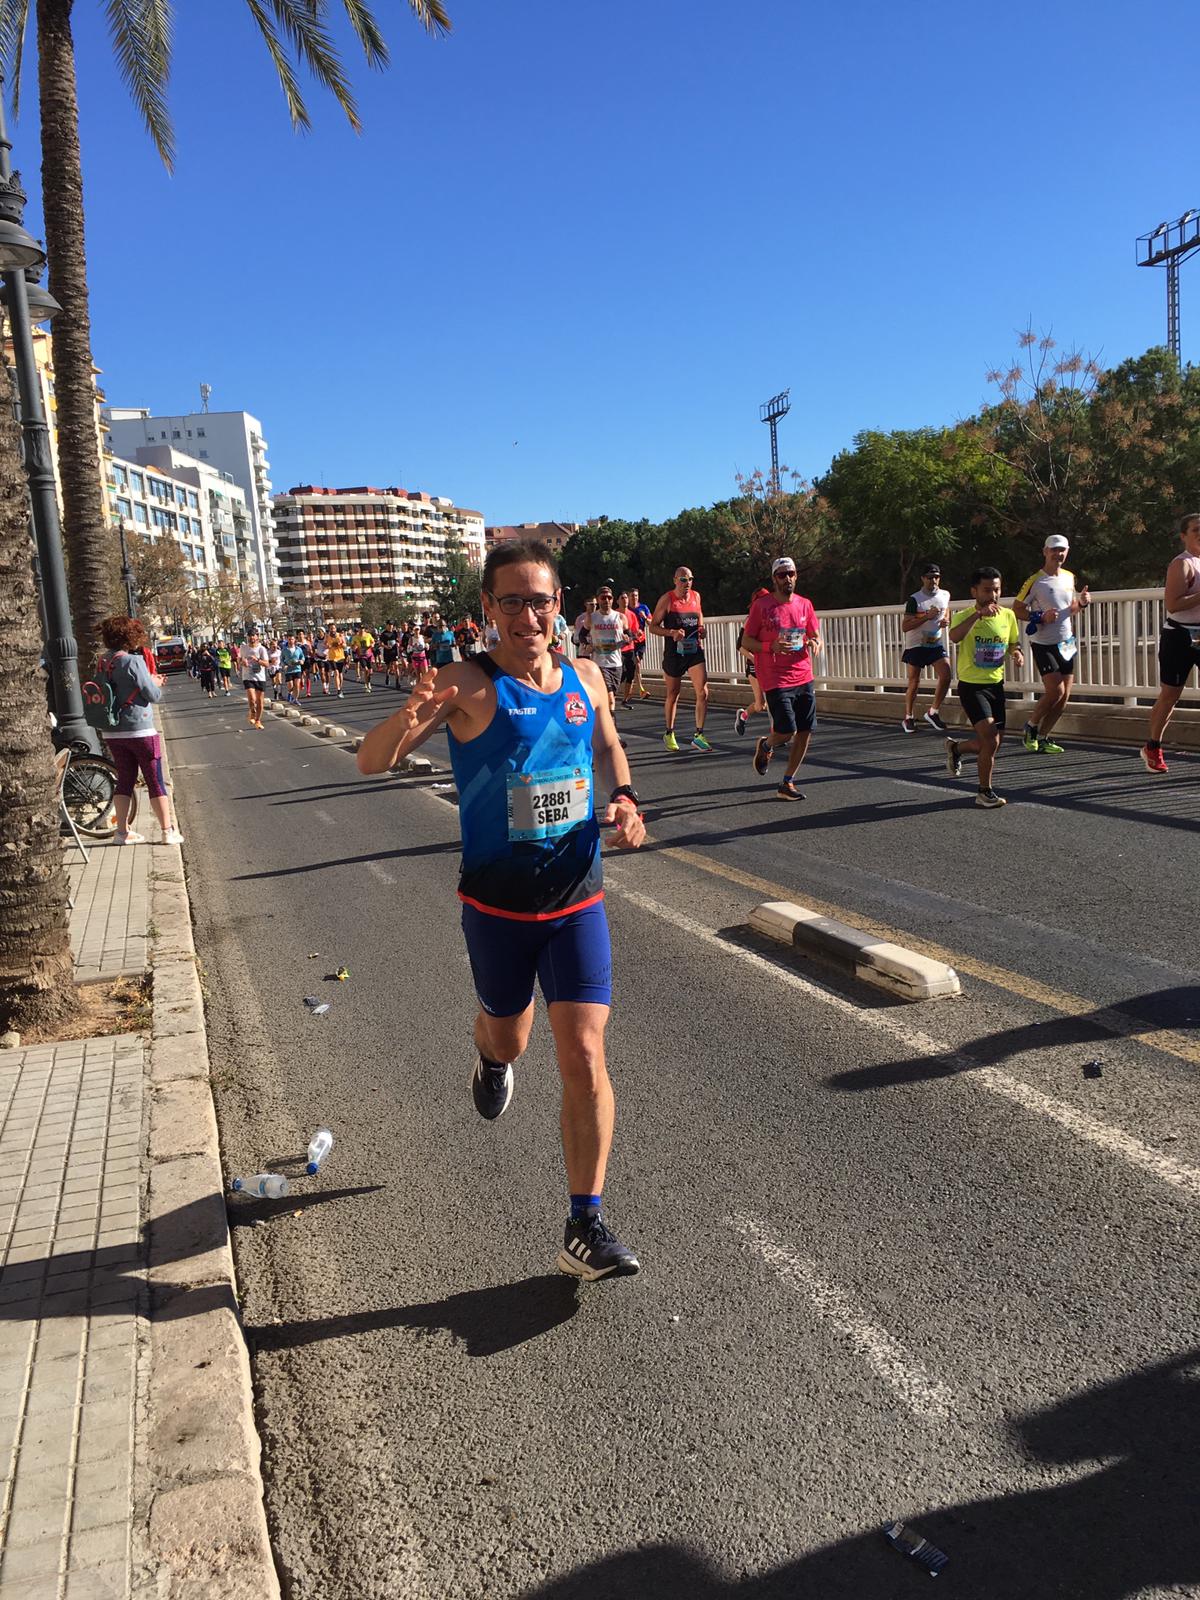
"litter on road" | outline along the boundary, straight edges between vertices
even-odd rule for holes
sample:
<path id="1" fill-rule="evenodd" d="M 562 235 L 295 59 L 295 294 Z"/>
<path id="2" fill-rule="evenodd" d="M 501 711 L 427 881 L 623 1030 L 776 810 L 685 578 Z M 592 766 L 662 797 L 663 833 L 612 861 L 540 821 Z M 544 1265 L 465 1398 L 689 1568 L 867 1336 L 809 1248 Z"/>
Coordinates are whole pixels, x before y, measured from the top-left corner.
<path id="1" fill-rule="evenodd" d="M 311 1008 L 311 1014 L 315 1016 L 319 1016 L 327 1014 L 331 1008 L 329 1003 L 321 1003 Z"/>
<path id="2" fill-rule="evenodd" d="M 946 1565 L 949 1559 L 944 1553 L 915 1531 L 898 1522 L 885 1525 L 884 1535 L 895 1548 L 921 1565 L 931 1576 L 936 1577 Z"/>
<path id="3" fill-rule="evenodd" d="M 306 1162 L 306 1171 L 309 1176 L 315 1175 L 319 1170 L 322 1163 L 332 1149 L 335 1137 L 327 1127 L 320 1127 L 314 1134 L 308 1147 Z"/>
<path id="4" fill-rule="evenodd" d="M 256 1198 L 261 1197 L 272 1199 L 280 1198 L 288 1194 L 289 1186 L 287 1178 L 279 1174 L 261 1173 L 249 1178 L 233 1178 L 230 1185 L 232 1192 Z"/>
<path id="5" fill-rule="evenodd" d="M 306 996 L 303 1001 L 304 1005 L 309 1008 L 314 1010 L 322 1004 L 318 996 Z"/>
<path id="6" fill-rule="evenodd" d="M 338 981 L 346 981 L 349 977 L 348 969 L 344 966 L 340 966 L 336 969 L 335 976 Z"/>
<path id="7" fill-rule="evenodd" d="M 1082 1068 L 1083 1076 L 1088 1079 L 1099 1079 L 1102 1075 L 1103 1068 L 1101 1060 L 1096 1059 L 1085 1061 Z"/>

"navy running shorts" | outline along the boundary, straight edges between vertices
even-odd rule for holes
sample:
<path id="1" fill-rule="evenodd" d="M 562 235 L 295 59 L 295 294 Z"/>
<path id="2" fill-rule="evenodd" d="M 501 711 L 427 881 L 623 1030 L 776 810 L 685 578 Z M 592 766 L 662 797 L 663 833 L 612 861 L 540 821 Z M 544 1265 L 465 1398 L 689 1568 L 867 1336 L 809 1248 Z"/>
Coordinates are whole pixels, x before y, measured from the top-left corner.
<path id="1" fill-rule="evenodd" d="M 766 689 L 765 695 L 773 732 L 778 735 L 790 737 L 798 732 L 810 732 L 816 727 L 816 707 L 814 686 L 812 682 L 788 687 Z"/>
<path id="2" fill-rule="evenodd" d="M 905 664 L 921 669 L 928 667 L 938 661 L 946 659 L 946 652 L 944 647 L 940 644 L 913 646 L 903 651 L 902 660 Z"/>
<path id="3" fill-rule="evenodd" d="M 611 944 L 603 900 L 599 900 L 581 909 L 545 920 L 527 921 L 489 914 L 464 902 L 461 917 L 477 995 L 482 1008 L 489 1016 L 510 1017 L 523 1013 L 533 999 L 535 978 L 548 1005 L 557 1002 L 611 1003 Z"/>

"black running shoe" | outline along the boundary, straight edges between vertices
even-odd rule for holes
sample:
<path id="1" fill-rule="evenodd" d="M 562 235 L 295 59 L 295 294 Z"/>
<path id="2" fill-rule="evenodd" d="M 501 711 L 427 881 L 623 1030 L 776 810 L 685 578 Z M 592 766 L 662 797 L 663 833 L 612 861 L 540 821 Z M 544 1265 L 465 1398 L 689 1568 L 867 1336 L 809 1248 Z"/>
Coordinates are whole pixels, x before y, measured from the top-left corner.
<path id="1" fill-rule="evenodd" d="M 948 735 L 949 731 L 939 712 L 932 710 L 927 710 L 922 720 L 941 735 Z"/>
<path id="2" fill-rule="evenodd" d="M 560 1271 L 591 1281 L 610 1276 L 635 1275 L 641 1266 L 634 1253 L 621 1243 L 606 1225 L 600 1214 L 567 1221 L 564 1236 L 564 1245 L 558 1256 L 557 1264 Z"/>
<path id="3" fill-rule="evenodd" d="M 958 742 L 947 737 L 946 744 L 946 769 L 951 776 L 956 778 L 961 775 L 962 767 L 962 758 Z"/>
<path id="4" fill-rule="evenodd" d="M 481 1056 L 471 1076 L 471 1088 L 475 1106 L 480 1116 L 493 1121 L 504 1113 L 512 1097 L 514 1082 L 511 1064 L 492 1063 Z"/>
<path id="5" fill-rule="evenodd" d="M 753 766 L 756 773 L 760 776 L 766 776 L 773 754 L 773 750 L 767 736 L 762 736 L 757 740 L 753 760 Z"/>

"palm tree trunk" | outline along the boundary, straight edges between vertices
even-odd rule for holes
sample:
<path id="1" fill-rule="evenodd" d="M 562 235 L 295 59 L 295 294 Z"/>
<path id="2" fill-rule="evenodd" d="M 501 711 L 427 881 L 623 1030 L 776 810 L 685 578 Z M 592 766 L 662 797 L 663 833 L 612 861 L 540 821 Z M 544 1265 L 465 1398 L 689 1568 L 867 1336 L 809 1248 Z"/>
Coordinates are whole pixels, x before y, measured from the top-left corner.
<path id="1" fill-rule="evenodd" d="M 0 1029 L 53 1025 L 75 1014 L 80 1008 L 70 949 L 66 879 L 48 726 L 45 680 L 37 664 L 40 630 L 33 574 L 28 487 L 20 461 L 10 385 L 6 371 L 0 382 L 0 742 Z"/>
<path id="2" fill-rule="evenodd" d="M 59 468 L 62 483 L 64 544 L 68 568 L 70 599 L 82 677 L 91 666 L 98 648 L 98 623 L 112 610 L 115 557 L 102 493 L 86 268 L 83 197 L 74 50 L 71 23 L 73 0 L 37 0 L 39 91 L 42 132 L 42 192 L 51 292 L 63 307 L 51 325 L 56 387 Z"/>

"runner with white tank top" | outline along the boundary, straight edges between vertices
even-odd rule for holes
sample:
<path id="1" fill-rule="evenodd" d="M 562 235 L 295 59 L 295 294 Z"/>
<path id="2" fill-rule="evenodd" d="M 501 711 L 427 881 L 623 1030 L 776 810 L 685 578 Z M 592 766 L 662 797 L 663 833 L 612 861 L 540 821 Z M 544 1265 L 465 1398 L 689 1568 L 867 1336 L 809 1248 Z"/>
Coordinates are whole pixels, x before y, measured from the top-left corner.
<path id="1" fill-rule="evenodd" d="M 1162 742 L 1169 720 L 1194 669 L 1200 669 L 1200 513 L 1190 513 L 1181 518 L 1180 533 L 1183 549 L 1171 562 L 1167 570 L 1164 592 L 1165 620 L 1159 643 L 1160 691 L 1150 716 L 1149 737 L 1140 752 L 1147 771 L 1162 774 L 1169 770 L 1163 754 Z"/>

